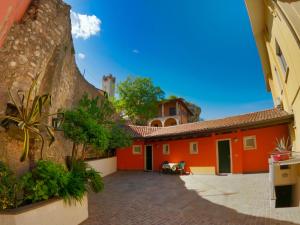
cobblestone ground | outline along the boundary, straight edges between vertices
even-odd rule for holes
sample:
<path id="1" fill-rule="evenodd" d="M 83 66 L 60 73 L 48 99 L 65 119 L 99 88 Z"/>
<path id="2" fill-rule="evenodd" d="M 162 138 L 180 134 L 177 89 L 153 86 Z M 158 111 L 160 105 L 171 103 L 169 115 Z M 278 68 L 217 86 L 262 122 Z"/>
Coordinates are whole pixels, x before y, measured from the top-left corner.
<path id="1" fill-rule="evenodd" d="M 82 225 L 191 225 L 259 225 L 285 225 L 300 224 L 300 207 L 276 209 L 272 207 L 269 200 L 268 183 L 268 174 L 262 174 L 217 176 L 208 176 L 192 175 L 188 176 L 166 175 L 160 175 L 156 173 L 136 172 L 120 172 L 105 178 L 105 189 L 101 194 L 89 194 L 89 219 L 85 221 Z"/>

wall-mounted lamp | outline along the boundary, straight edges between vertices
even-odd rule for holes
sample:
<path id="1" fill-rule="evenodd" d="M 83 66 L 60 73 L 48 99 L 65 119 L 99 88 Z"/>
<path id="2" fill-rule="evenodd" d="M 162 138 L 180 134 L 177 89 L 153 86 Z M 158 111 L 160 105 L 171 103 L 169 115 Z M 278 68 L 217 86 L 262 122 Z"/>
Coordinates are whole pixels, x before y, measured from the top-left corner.
<path id="1" fill-rule="evenodd" d="M 62 127 L 61 126 L 63 122 L 64 118 L 64 114 L 62 113 L 58 113 L 56 118 L 52 118 L 52 126 L 55 130 L 60 131 L 62 130 Z"/>

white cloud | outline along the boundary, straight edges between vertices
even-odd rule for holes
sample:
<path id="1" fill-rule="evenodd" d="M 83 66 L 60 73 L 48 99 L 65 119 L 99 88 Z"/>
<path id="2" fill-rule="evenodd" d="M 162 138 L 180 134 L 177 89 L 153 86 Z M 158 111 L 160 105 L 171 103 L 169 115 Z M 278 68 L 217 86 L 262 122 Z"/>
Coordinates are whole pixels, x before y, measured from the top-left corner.
<path id="1" fill-rule="evenodd" d="M 86 55 L 82 53 L 78 53 L 78 58 L 81 59 L 85 59 Z"/>
<path id="2" fill-rule="evenodd" d="M 133 49 L 132 52 L 136 54 L 139 54 L 140 53 L 138 49 Z"/>
<path id="3" fill-rule="evenodd" d="M 81 38 L 85 40 L 89 38 L 94 35 L 95 35 L 101 31 L 101 20 L 94 15 L 89 15 L 81 14 L 71 11 L 72 32 L 72 35 L 76 38 Z"/>

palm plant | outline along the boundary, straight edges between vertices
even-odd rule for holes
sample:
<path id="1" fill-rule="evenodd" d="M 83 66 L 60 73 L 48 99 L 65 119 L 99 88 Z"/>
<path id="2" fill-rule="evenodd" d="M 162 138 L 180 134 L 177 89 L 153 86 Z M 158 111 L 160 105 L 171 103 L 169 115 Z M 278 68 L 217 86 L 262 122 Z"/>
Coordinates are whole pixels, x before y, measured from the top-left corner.
<path id="1" fill-rule="evenodd" d="M 47 105 L 51 106 L 51 94 L 37 95 L 37 90 L 36 88 L 39 75 L 38 74 L 33 81 L 27 94 L 19 90 L 17 91 L 18 103 L 13 96 L 10 89 L 8 90 L 10 99 L 11 99 L 12 103 L 11 105 L 18 111 L 13 114 L 7 114 L 0 117 L 3 121 L 1 122 L 12 122 L 16 123 L 18 128 L 24 133 L 23 150 L 22 155 L 19 161 L 23 161 L 27 158 L 30 148 L 30 139 L 37 137 L 41 140 L 41 160 L 43 157 L 44 137 L 41 130 L 46 130 L 49 138 L 50 136 L 49 146 L 55 141 L 53 127 L 43 122 L 47 117 L 52 116 L 57 114 L 46 114 L 44 109 Z M 33 96 L 33 101 L 31 100 Z"/>

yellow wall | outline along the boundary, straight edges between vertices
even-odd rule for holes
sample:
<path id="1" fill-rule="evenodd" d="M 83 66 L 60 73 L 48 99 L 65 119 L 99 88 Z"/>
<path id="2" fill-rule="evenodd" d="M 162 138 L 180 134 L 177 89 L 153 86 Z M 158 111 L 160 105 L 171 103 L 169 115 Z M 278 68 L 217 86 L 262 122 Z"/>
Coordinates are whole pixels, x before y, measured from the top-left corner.
<path id="1" fill-rule="evenodd" d="M 253 31 L 256 41 L 258 49 L 260 55 L 268 89 L 271 90 L 274 102 L 275 105 L 279 98 L 284 108 L 287 112 L 294 113 L 296 123 L 291 125 L 291 137 L 299 137 L 294 140 L 294 150 L 300 152 L 300 78 L 300 0 L 278 0 L 276 4 L 271 0 L 245 0 L 247 7 Z M 283 68 L 280 60 L 276 53 L 276 42 L 278 43 L 286 61 L 288 66 L 288 72 L 286 73 Z"/>

